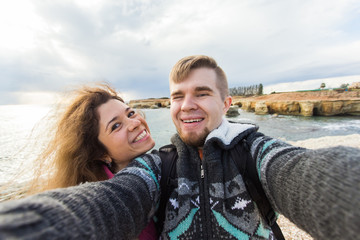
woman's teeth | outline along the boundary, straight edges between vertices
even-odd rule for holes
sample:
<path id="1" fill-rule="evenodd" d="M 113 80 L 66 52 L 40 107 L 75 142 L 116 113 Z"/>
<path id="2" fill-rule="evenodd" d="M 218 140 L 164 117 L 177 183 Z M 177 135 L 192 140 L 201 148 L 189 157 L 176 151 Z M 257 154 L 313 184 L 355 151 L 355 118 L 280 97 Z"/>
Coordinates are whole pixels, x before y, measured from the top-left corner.
<path id="1" fill-rule="evenodd" d="M 136 139 L 133 141 L 136 142 L 144 138 L 147 134 L 146 130 L 142 130 L 144 131 L 138 136 L 137 135 Z"/>

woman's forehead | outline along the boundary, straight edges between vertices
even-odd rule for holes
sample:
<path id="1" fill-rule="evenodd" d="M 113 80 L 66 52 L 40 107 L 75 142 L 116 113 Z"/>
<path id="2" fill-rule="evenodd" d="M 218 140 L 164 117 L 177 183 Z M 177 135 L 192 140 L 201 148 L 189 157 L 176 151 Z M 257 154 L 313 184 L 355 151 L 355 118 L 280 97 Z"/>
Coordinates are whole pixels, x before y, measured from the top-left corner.
<path id="1" fill-rule="evenodd" d="M 118 116 L 122 114 L 127 112 L 129 108 L 129 106 L 124 103 L 120 101 L 115 99 L 112 99 L 101 105 L 97 108 L 97 111 L 99 115 L 100 119 L 100 121 L 105 120 L 103 121 L 108 121 L 112 119 L 113 117 Z"/>

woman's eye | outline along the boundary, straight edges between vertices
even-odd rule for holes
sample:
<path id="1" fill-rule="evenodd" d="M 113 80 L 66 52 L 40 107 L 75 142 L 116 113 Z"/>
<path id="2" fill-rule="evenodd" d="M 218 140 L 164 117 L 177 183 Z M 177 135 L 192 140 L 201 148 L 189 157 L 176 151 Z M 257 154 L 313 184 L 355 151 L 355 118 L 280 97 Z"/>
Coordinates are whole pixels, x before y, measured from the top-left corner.
<path id="1" fill-rule="evenodd" d="M 120 123 L 114 123 L 116 124 L 112 125 L 111 132 L 115 130 L 120 127 Z"/>
<path id="2" fill-rule="evenodd" d="M 128 116 L 129 118 L 135 115 L 136 114 L 135 111 L 130 111 L 128 114 Z"/>

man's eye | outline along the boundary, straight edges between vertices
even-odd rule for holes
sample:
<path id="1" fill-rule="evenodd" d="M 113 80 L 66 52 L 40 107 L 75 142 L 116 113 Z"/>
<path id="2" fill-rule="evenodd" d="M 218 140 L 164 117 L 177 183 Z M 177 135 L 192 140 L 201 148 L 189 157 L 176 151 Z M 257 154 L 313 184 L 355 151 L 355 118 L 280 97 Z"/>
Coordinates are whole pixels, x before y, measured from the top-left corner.
<path id="1" fill-rule="evenodd" d="M 181 99 L 183 97 L 180 95 L 178 96 L 173 96 L 172 99 L 173 100 Z"/>
<path id="2" fill-rule="evenodd" d="M 202 94 L 198 94 L 198 97 L 208 96 L 210 94 L 206 93 L 200 93 Z"/>
<path id="3" fill-rule="evenodd" d="M 116 124 L 112 125 L 111 132 L 115 130 L 120 127 L 120 123 L 114 123 Z"/>

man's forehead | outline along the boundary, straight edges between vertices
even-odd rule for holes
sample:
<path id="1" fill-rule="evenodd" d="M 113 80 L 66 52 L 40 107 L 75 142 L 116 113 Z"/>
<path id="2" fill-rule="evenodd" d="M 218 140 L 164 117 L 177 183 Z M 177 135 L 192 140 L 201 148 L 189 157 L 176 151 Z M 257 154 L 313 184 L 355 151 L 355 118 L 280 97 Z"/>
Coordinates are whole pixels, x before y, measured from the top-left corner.
<path id="1" fill-rule="evenodd" d="M 188 79 L 178 83 L 170 82 L 170 92 L 177 91 L 199 91 L 208 90 L 215 91 L 216 89 L 216 84 L 213 82 L 209 80 L 209 81 L 198 80 L 194 79 Z"/>

